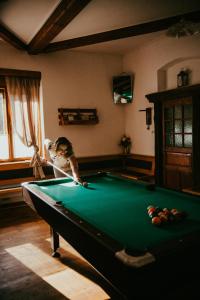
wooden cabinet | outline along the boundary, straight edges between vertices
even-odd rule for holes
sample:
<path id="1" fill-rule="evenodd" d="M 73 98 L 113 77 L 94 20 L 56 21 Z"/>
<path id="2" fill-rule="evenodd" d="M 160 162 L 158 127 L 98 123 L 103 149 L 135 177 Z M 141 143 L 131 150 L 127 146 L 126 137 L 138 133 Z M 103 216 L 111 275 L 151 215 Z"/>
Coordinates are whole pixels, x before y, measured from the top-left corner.
<path id="1" fill-rule="evenodd" d="M 164 186 L 174 189 L 181 189 L 188 188 L 192 187 L 192 155 L 191 153 L 171 152 L 170 152 L 166 150 L 164 154 L 164 163 L 163 170 L 164 182 Z"/>
<path id="2" fill-rule="evenodd" d="M 163 107 L 162 111 L 163 118 L 162 122 L 163 132 L 163 169 L 164 185 L 169 188 L 179 189 L 186 188 L 190 188 L 192 184 L 192 118 L 192 97 L 180 98 L 169 100 L 163 101 L 162 107 Z"/>
<path id="3" fill-rule="evenodd" d="M 149 101 L 154 103 L 155 140 L 155 165 L 156 183 L 161 186 L 179 190 L 200 187 L 200 132 L 199 128 L 200 124 L 200 84 L 189 86 L 146 95 Z"/>
<path id="4" fill-rule="evenodd" d="M 63 108 L 59 108 L 58 111 L 59 125 L 89 125 L 96 124 L 99 122 L 96 109 L 83 109 Z"/>

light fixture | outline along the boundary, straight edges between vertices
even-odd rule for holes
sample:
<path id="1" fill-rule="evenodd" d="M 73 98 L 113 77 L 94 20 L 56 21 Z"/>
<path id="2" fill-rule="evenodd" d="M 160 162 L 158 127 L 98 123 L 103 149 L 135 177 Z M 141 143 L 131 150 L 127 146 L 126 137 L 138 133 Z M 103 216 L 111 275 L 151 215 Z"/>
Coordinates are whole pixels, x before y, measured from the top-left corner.
<path id="1" fill-rule="evenodd" d="M 150 127 L 151 123 L 152 125 L 152 108 L 151 107 L 147 107 L 146 109 L 139 110 L 141 113 L 141 111 L 145 111 L 146 113 L 146 122 L 147 128 L 149 131 Z"/>
<path id="2" fill-rule="evenodd" d="M 168 28 L 166 35 L 170 37 L 174 37 L 179 38 L 181 37 L 192 36 L 200 33 L 200 23 L 195 23 L 191 21 L 187 21 L 187 20 L 182 19 L 177 23 Z"/>

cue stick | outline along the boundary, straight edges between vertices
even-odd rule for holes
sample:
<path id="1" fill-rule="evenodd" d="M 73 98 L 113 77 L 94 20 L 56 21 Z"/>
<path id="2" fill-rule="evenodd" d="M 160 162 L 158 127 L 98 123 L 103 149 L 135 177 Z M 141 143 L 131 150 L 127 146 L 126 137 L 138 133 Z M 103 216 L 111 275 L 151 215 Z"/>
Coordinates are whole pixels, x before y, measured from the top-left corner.
<path id="1" fill-rule="evenodd" d="M 74 180 L 74 177 L 70 175 L 66 172 L 61 169 L 53 164 L 53 163 L 47 160 L 47 164 L 48 164 L 54 168 L 56 169 L 67 177 L 71 179 L 76 183 L 82 186 L 83 185 L 79 182 Z"/>

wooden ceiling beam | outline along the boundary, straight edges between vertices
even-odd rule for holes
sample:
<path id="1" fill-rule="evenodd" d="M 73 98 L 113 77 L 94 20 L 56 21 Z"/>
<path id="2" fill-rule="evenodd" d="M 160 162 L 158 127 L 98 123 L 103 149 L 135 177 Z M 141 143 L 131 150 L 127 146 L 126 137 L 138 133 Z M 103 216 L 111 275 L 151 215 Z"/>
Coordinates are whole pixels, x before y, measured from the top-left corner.
<path id="1" fill-rule="evenodd" d="M 22 41 L 13 33 L 6 28 L 1 22 L 0 25 L 0 36 L 3 40 L 7 42 L 11 45 L 18 49 L 23 50 L 27 50 L 27 45 Z"/>
<path id="2" fill-rule="evenodd" d="M 28 52 L 31 54 L 36 54 L 46 47 L 52 39 L 56 36 L 71 22 L 74 17 L 80 13 L 80 11 L 92 0 L 62 0 L 38 32 L 31 41 L 28 46 Z"/>
<path id="3" fill-rule="evenodd" d="M 162 19 L 141 24 L 135 25 L 114 30 L 99 33 L 81 37 L 52 43 L 45 48 L 43 52 L 47 53 L 66 49 L 70 49 L 83 46 L 100 43 L 129 37 L 134 36 L 155 32 L 168 29 L 171 26 L 178 22 L 182 19 L 195 22 L 200 22 L 200 11 L 197 11 L 189 13 L 183 14 Z"/>

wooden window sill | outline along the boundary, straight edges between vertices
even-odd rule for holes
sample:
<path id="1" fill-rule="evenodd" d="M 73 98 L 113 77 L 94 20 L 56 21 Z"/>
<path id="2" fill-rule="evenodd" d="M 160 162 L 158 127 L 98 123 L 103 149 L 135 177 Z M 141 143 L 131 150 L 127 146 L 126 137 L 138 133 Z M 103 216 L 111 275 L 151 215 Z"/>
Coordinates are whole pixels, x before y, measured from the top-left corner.
<path id="1" fill-rule="evenodd" d="M 10 162 L 0 163 L 0 171 L 10 170 L 19 169 L 26 168 L 30 168 L 30 161 L 28 160 L 24 161 L 20 161 Z"/>

